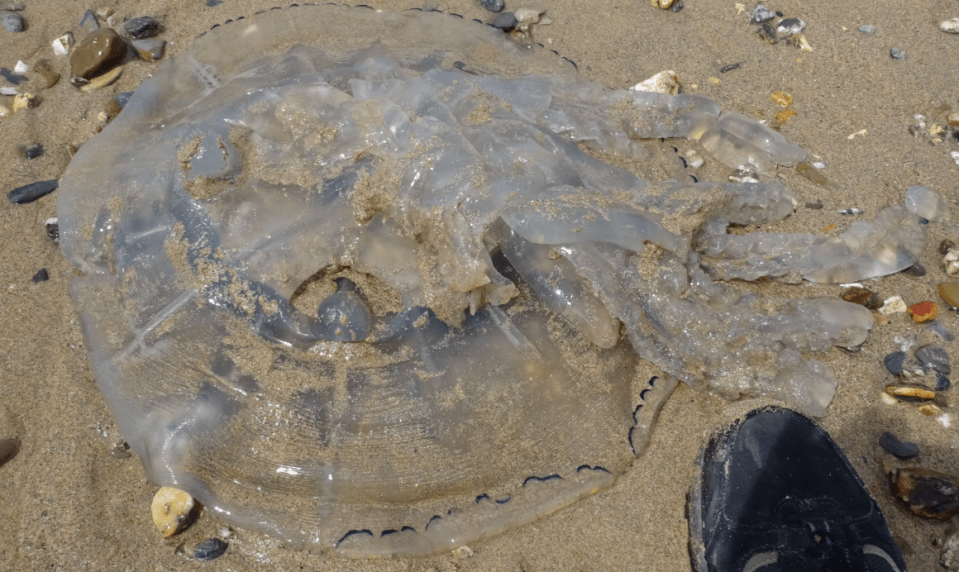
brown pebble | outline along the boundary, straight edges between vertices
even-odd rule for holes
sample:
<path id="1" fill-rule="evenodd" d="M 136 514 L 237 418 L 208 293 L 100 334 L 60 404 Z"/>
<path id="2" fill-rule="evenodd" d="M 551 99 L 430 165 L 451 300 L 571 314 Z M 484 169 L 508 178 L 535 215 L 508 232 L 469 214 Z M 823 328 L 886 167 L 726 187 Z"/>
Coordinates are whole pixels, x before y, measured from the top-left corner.
<path id="1" fill-rule="evenodd" d="M 882 297 L 877 293 L 872 293 L 869 298 L 864 305 L 869 309 L 873 310 L 877 310 L 884 305 L 884 301 Z"/>
<path id="2" fill-rule="evenodd" d="M 920 413 L 926 416 L 937 416 L 942 413 L 938 406 L 934 404 L 927 404 L 919 407 Z"/>
<path id="3" fill-rule="evenodd" d="M 935 392 L 922 387 L 907 385 L 888 385 L 885 389 L 888 394 L 892 396 L 909 400 L 933 400 L 936 396 Z"/>
<path id="4" fill-rule="evenodd" d="M 942 255 L 946 255 L 949 251 L 955 248 L 955 243 L 949 239 L 945 239 L 941 241 L 941 242 L 938 248 L 938 252 Z"/>
<path id="5" fill-rule="evenodd" d="M 841 297 L 846 301 L 861 305 L 865 305 L 874 294 L 871 290 L 859 287 L 851 287 L 842 292 Z"/>
<path id="6" fill-rule="evenodd" d="M 91 34 L 82 42 L 78 45 L 71 56 L 71 68 L 73 76 L 88 79 L 92 78 L 121 64 L 127 52 L 127 45 L 112 28 L 102 28 Z"/>
<path id="7" fill-rule="evenodd" d="M 942 299 L 955 308 L 959 308 L 959 283 L 949 282 L 951 283 L 941 283 L 936 287 Z"/>
<path id="8" fill-rule="evenodd" d="M 935 319 L 939 313 L 938 305 L 931 301 L 923 301 L 910 305 L 907 309 L 908 313 L 916 323 L 926 323 Z"/>
<path id="9" fill-rule="evenodd" d="M 923 518 L 945 521 L 950 520 L 959 513 L 959 481 L 952 476 L 927 469 L 917 468 L 901 468 L 890 470 L 889 477 L 892 493 L 896 499 L 914 514 Z"/>
<path id="10" fill-rule="evenodd" d="M 16 439 L 0 439 L 0 466 L 2 466 L 18 454 L 20 447 L 20 442 Z"/>
<path id="11" fill-rule="evenodd" d="M 59 73 L 55 72 L 49 61 L 45 59 L 41 59 L 35 62 L 32 69 L 38 73 L 44 80 L 44 88 L 49 88 L 54 86 L 58 82 L 61 77 Z"/>

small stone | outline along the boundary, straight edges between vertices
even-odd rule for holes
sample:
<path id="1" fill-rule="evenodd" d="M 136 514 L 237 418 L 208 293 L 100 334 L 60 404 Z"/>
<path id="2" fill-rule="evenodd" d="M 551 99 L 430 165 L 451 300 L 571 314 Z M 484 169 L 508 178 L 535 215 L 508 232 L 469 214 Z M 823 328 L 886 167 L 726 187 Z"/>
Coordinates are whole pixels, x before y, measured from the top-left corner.
<path id="1" fill-rule="evenodd" d="M 781 91 L 777 91 L 770 95 L 770 99 L 778 105 L 784 108 L 789 107 L 793 101 L 793 97 L 788 93 Z"/>
<path id="2" fill-rule="evenodd" d="M 676 0 L 650 0 L 651 6 L 659 8 L 663 10 L 667 10 L 671 8 Z"/>
<path id="3" fill-rule="evenodd" d="M 118 93 L 114 96 L 114 100 L 121 110 L 123 109 L 127 103 L 128 103 L 134 92 L 132 91 L 126 91 Z"/>
<path id="4" fill-rule="evenodd" d="M 910 276 L 919 277 L 923 276 L 927 273 L 925 269 L 919 262 L 902 271 L 902 273 Z"/>
<path id="5" fill-rule="evenodd" d="M 14 439 L 0 439 L 0 467 L 1 467 L 16 456 L 20 448 L 20 443 L 18 439 Z"/>
<path id="6" fill-rule="evenodd" d="M 206 6 L 210 7 L 214 7 L 219 5 L 222 4 L 222 0 L 206 0 Z"/>
<path id="7" fill-rule="evenodd" d="M 194 558 L 203 561 L 209 561 L 218 558 L 223 555 L 228 548 L 229 544 L 218 538 L 210 538 L 200 543 L 194 550 Z"/>
<path id="8" fill-rule="evenodd" d="M 885 366 L 891 374 L 898 377 L 902 375 L 905 359 L 906 361 L 907 356 L 905 352 L 900 351 L 887 354 L 883 360 Z"/>
<path id="9" fill-rule="evenodd" d="M 34 71 L 40 74 L 44 81 L 44 87 L 49 88 L 55 85 L 60 80 L 60 74 L 55 71 L 48 60 L 43 59 L 36 61 L 33 67 Z"/>
<path id="10" fill-rule="evenodd" d="M 919 407 L 919 411 L 922 415 L 927 416 L 935 417 L 941 415 L 941 410 L 934 404 L 926 404 Z"/>
<path id="11" fill-rule="evenodd" d="M 736 63 L 725 65 L 719 69 L 719 73 L 722 74 L 739 69 L 746 62 L 736 62 Z"/>
<path id="12" fill-rule="evenodd" d="M 162 58 L 166 44 L 166 40 L 156 39 L 147 39 L 145 40 L 135 40 L 130 43 L 136 51 L 140 59 L 145 61 L 152 62 Z"/>
<path id="13" fill-rule="evenodd" d="M 918 447 L 915 443 L 909 442 L 902 442 L 890 432 L 883 432 L 879 439 L 879 444 L 884 450 L 900 459 L 906 459 L 916 457 L 919 453 Z"/>
<path id="14" fill-rule="evenodd" d="M 762 4 L 757 4 L 750 15 L 750 20 L 755 23 L 762 23 L 771 20 L 775 17 L 775 13 L 770 10 Z"/>
<path id="15" fill-rule="evenodd" d="M 950 571 L 955 571 L 959 570 L 959 531 L 954 531 L 945 541 L 941 550 L 939 564 L 946 569 Z"/>
<path id="16" fill-rule="evenodd" d="M 804 207 L 813 210 L 820 210 L 824 208 L 824 204 L 819 200 L 813 202 L 806 202 Z"/>
<path id="17" fill-rule="evenodd" d="M 0 68 L 0 75 L 8 82 L 13 85 L 19 85 L 27 81 L 29 77 L 15 73 L 10 70 L 6 68 Z"/>
<path id="18" fill-rule="evenodd" d="M 904 302 L 900 296 L 893 296 L 893 297 L 886 299 L 881 308 L 880 306 L 879 312 L 887 316 L 894 314 L 906 312 L 907 308 Z"/>
<path id="19" fill-rule="evenodd" d="M 46 269 L 42 267 L 32 278 L 32 283 L 39 283 L 44 282 L 49 280 L 49 275 Z"/>
<path id="20" fill-rule="evenodd" d="M 129 451 L 129 446 L 126 442 L 122 442 L 115 447 L 110 451 L 110 456 L 117 459 L 124 459 L 129 458 L 133 455 Z"/>
<path id="21" fill-rule="evenodd" d="M 949 239 L 945 239 L 940 242 L 938 247 L 938 251 L 940 255 L 945 255 L 951 250 L 955 248 L 955 243 Z"/>
<path id="22" fill-rule="evenodd" d="M 25 23 L 21 15 L 15 12 L 4 12 L 0 18 L 0 22 L 6 30 L 12 33 L 18 33 L 23 31 L 25 27 Z"/>
<path id="23" fill-rule="evenodd" d="M 952 248 L 944 256 L 942 260 L 943 267 L 947 275 L 952 276 L 959 274 L 959 250 Z"/>
<path id="24" fill-rule="evenodd" d="M 890 50 L 890 54 L 893 59 L 902 61 L 906 59 L 906 53 L 902 50 L 897 48 L 893 48 Z"/>
<path id="25" fill-rule="evenodd" d="M 796 18 L 790 18 L 786 19 L 783 19 L 778 25 L 776 29 L 777 34 L 780 40 L 789 38 L 790 37 L 803 32 L 806 26 L 803 20 Z"/>
<path id="26" fill-rule="evenodd" d="M 931 369 L 937 372 L 948 375 L 951 371 L 949 356 L 945 349 L 937 345 L 927 345 L 917 349 L 915 353 L 916 357 L 927 369 Z"/>
<path id="27" fill-rule="evenodd" d="M 58 217 L 52 217 L 45 221 L 45 230 L 48 237 L 52 239 L 55 243 L 59 244 L 59 234 Z"/>
<path id="28" fill-rule="evenodd" d="M 517 20 L 512 12 L 502 12 L 492 19 L 489 23 L 490 26 L 508 32 L 513 30 L 517 24 Z"/>
<path id="29" fill-rule="evenodd" d="M 886 393 L 894 397 L 901 398 L 910 401 L 928 401 L 936 398 L 935 392 L 919 386 L 913 385 L 888 385 L 885 389 Z"/>
<path id="30" fill-rule="evenodd" d="M 861 305 L 865 305 L 868 300 L 874 293 L 870 290 L 858 286 L 854 286 L 845 290 L 840 296 L 846 301 Z"/>
<path id="31" fill-rule="evenodd" d="M 466 559 L 471 557 L 474 555 L 474 551 L 468 546 L 464 545 L 457 548 L 452 551 L 453 557 L 459 559 Z"/>
<path id="32" fill-rule="evenodd" d="M 158 490 L 153 499 L 151 508 L 153 520 L 158 529 L 164 537 L 169 537 L 187 528 L 195 518 L 195 510 L 197 506 L 192 496 L 188 493 L 172 487 L 163 487 Z"/>
<path id="33" fill-rule="evenodd" d="M 504 0 L 478 0 L 478 2 L 482 7 L 491 12 L 501 12 L 504 8 Z"/>
<path id="34" fill-rule="evenodd" d="M 909 510 L 914 514 L 923 518 L 947 521 L 959 513 L 959 481 L 949 475 L 927 469 L 910 467 L 894 469 L 889 472 L 889 478 L 893 496 Z"/>
<path id="35" fill-rule="evenodd" d="M 23 147 L 21 151 L 26 159 L 31 160 L 39 157 L 43 155 L 44 151 L 43 147 L 40 143 L 37 143 L 24 147 Z"/>
<path id="36" fill-rule="evenodd" d="M 9 0 L 0 5 L 0 10 L 9 11 L 21 11 L 25 9 L 25 5 L 22 1 L 18 0 Z"/>
<path id="37" fill-rule="evenodd" d="M 944 32 L 954 34 L 959 34 L 959 18 L 953 18 L 953 19 L 940 22 L 939 29 Z"/>
<path id="38" fill-rule="evenodd" d="M 127 52 L 127 45 L 112 28 L 103 28 L 91 34 L 82 42 L 78 46 L 71 56 L 71 68 L 73 76 L 86 79 L 90 79 L 112 69 L 121 63 Z"/>
<path id="39" fill-rule="evenodd" d="M 26 185 L 13 190 L 8 193 L 9 200 L 15 204 L 24 204 L 32 202 L 55 191 L 58 186 L 58 179 L 51 179 L 53 180 L 40 181 Z"/>
<path id="40" fill-rule="evenodd" d="M 148 16 L 144 16 L 131 19 L 123 24 L 122 31 L 132 38 L 137 40 L 149 38 L 154 36 L 160 32 L 160 24 L 153 18 Z M 499 0 L 501 7 L 502 5 L 502 0 Z"/>
<path id="41" fill-rule="evenodd" d="M 672 95 L 678 94 L 681 86 L 677 74 L 672 70 L 665 70 L 637 84 L 630 89 L 635 91 L 657 93 Z"/>
<path id="42" fill-rule="evenodd" d="M 864 34 L 871 34 L 875 33 L 876 29 L 876 26 L 872 25 L 863 25 L 858 27 L 858 31 Z"/>
<path id="43" fill-rule="evenodd" d="M 100 26 L 95 13 L 91 10 L 87 9 L 79 23 L 79 27 L 83 28 L 89 26 L 92 30 L 96 30 L 100 28 Z"/>
<path id="44" fill-rule="evenodd" d="M 907 311 L 912 318 L 917 323 L 925 323 L 931 321 L 937 317 L 939 310 L 938 305 L 931 301 L 922 301 L 908 307 Z"/>
<path id="45" fill-rule="evenodd" d="M 883 298 L 877 293 L 873 293 L 869 298 L 864 304 L 867 309 L 874 310 L 878 310 L 883 307 L 884 303 Z"/>
<path id="46" fill-rule="evenodd" d="M 954 127 L 959 127 L 959 112 L 952 112 L 947 117 L 947 122 Z"/>
<path id="47" fill-rule="evenodd" d="M 530 25 L 538 23 L 545 11 L 537 8 L 521 8 L 514 11 L 513 13 L 518 25 Z"/>
<path id="48" fill-rule="evenodd" d="M 943 299 L 945 301 L 954 308 L 959 308 L 959 283 L 949 282 L 951 283 L 940 283 L 937 287 L 938 292 Z"/>
<path id="49" fill-rule="evenodd" d="M 936 379 L 936 383 L 935 390 L 938 392 L 947 391 L 951 386 L 951 381 L 947 376 L 937 372 Z"/>
<path id="50" fill-rule="evenodd" d="M 67 55 L 74 43 L 74 39 L 72 33 L 68 32 L 62 36 L 55 39 L 51 44 L 54 51 L 55 55 L 60 56 Z"/>
<path id="51" fill-rule="evenodd" d="M 13 111 L 17 112 L 35 108 L 40 104 L 40 100 L 36 95 L 28 93 L 20 94 L 14 96 Z"/>

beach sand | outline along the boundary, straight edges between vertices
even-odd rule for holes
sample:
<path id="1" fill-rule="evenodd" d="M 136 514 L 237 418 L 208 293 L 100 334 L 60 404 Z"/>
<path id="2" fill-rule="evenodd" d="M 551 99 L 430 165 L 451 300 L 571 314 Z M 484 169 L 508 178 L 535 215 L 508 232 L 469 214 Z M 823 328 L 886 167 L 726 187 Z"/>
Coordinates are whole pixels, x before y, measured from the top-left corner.
<path id="1" fill-rule="evenodd" d="M 198 541 L 215 536 L 220 523 L 207 514 L 182 535 L 162 540 L 151 520 L 149 506 L 157 487 L 147 480 L 136 457 L 116 458 L 110 452 L 123 440 L 96 388 L 67 286 L 76 273 L 44 230 L 44 221 L 57 214 L 55 193 L 28 205 L 5 204 L 0 215 L 0 348 L 0 402 L 6 409 L 0 428 L 21 438 L 21 453 L 0 469 L 0 562 L 8 570 L 235 570 L 506 571 L 575 570 L 689 571 L 685 498 L 695 474 L 695 459 L 708 434 L 768 399 L 730 402 L 680 386 L 665 406 L 647 451 L 612 487 L 532 523 L 472 544 L 473 557 L 457 558 L 450 553 L 419 559 L 346 561 L 327 554 L 289 549 L 263 535 L 237 529 L 224 556 L 209 563 L 187 558 Z M 680 13 L 657 10 L 642 0 L 556 0 L 543 3 L 552 23 L 535 28 L 535 39 L 576 62 L 582 75 L 614 88 L 626 88 L 664 69 L 676 70 L 685 91 L 713 97 L 725 109 L 770 122 L 781 109 L 769 96 L 776 91 L 789 92 L 795 113 L 780 131 L 825 164 L 830 186 L 816 186 L 790 169 L 779 169 L 784 183 L 803 197 L 798 211 L 785 227 L 816 233 L 833 224 L 839 233 L 855 219 L 836 210 L 856 206 L 868 220 L 887 205 L 902 204 L 906 188 L 922 184 L 941 194 L 958 213 L 956 140 L 933 144 L 908 132 L 917 113 L 938 124 L 959 107 L 959 36 L 941 33 L 937 23 L 959 15 L 952 3 L 928 0 L 908 3 L 777 0 L 766 6 L 806 21 L 811 52 L 763 42 L 732 0 L 688 0 Z M 274 5 L 260 0 L 226 0 L 211 8 L 205 1 L 105 0 L 90 4 L 57 0 L 24 0 L 27 30 L 16 35 L 0 29 L 0 66 L 12 69 L 17 60 L 49 59 L 63 78 L 52 88 L 39 90 L 40 106 L 0 120 L 0 176 L 5 192 L 33 181 L 59 178 L 70 160 L 67 143 L 82 143 L 95 132 L 96 116 L 117 92 L 135 89 L 160 63 L 130 62 L 116 85 L 86 94 L 69 85 L 67 57 L 55 58 L 49 43 L 68 30 L 82 37 L 78 24 L 86 8 L 112 8 L 120 18 L 151 15 L 162 23 L 168 58 L 184 51 L 196 35 L 219 22 Z M 944 393 L 943 416 L 922 416 L 914 403 L 885 404 L 879 394 L 892 377 L 884 370 L 881 357 L 897 349 L 894 338 L 921 335 L 921 343 L 940 342 L 955 359 L 959 342 L 943 342 L 901 313 L 875 326 L 861 352 L 853 354 L 834 349 L 822 358 L 839 380 L 838 394 L 820 422 L 840 445 L 880 505 L 911 570 L 935 570 L 949 525 L 915 518 L 892 500 L 886 478 L 888 466 L 920 466 L 959 474 L 959 454 L 954 415 L 956 387 Z M 930 223 L 921 263 L 928 273 L 920 278 L 899 274 L 866 283 L 885 297 L 900 295 L 908 303 L 939 299 L 935 286 L 946 278 L 936 248 L 945 237 L 959 242 L 954 226 Z M 919 459 L 899 462 L 878 447 L 879 434 L 888 430 L 920 447 Z M 772 283 L 762 286 L 776 296 L 840 295 L 840 286 L 788 286 Z M 427 6 L 485 20 L 492 16 L 472 0 L 440 0 Z M 371 0 L 376 9 L 423 7 L 416 1 Z M 28 161 L 17 148 L 41 142 L 45 155 Z M 959 333 L 959 316 L 944 310 L 938 319 L 949 330 Z M 34 284 L 30 278 L 46 267 L 50 280 Z M 823 202 L 822 210 L 803 209 L 802 200 Z M 890 58 L 891 47 L 906 51 L 904 62 Z M 863 23 L 877 26 L 874 35 L 856 31 Z M 742 67 L 723 74 L 719 68 L 739 61 Z M 0 97 L 0 102 L 12 108 L 12 97 Z M 507 0 L 508 10 L 524 5 Z"/>

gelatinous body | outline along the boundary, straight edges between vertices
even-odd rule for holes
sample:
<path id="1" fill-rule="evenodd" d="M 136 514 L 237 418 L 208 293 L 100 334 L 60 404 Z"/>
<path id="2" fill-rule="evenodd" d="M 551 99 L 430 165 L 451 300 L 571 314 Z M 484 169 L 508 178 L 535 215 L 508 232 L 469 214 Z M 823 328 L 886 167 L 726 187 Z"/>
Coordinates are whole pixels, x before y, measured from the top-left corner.
<path id="1" fill-rule="evenodd" d="M 610 90 L 580 77 L 570 63 L 544 50 L 520 47 L 492 28 L 446 15 L 417 12 L 394 14 L 326 6 L 301 6 L 267 12 L 209 32 L 140 87 L 117 119 L 78 152 L 61 183 L 58 207 L 62 250 L 84 274 L 71 285 L 97 381 L 123 433 L 155 483 L 186 491 L 229 522 L 349 555 L 423 554 L 448 549 L 550 512 L 611 483 L 642 451 L 660 405 L 678 380 L 733 397 L 763 392 L 809 412 L 822 413 L 836 385 L 828 369 L 805 354 L 862 343 L 873 319 L 867 309 L 839 300 L 772 300 L 718 280 L 799 272 L 817 280 L 834 278 L 820 269 L 856 265 L 881 274 L 902 260 L 875 260 L 887 247 L 910 254 L 917 236 L 869 236 L 827 247 L 804 235 L 747 235 L 749 244 L 724 239 L 727 224 L 759 225 L 791 215 L 796 199 L 779 183 L 651 183 L 589 155 L 584 149 L 629 159 L 644 157 L 643 139 L 708 136 L 716 158 L 733 167 L 752 165 L 764 172 L 804 158 L 804 152 L 746 118 L 723 119 L 715 102 L 703 97 Z M 903 228 L 918 224 L 911 213 L 895 211 Z M 666 374 L 651 388 L 647 370 Z"/>

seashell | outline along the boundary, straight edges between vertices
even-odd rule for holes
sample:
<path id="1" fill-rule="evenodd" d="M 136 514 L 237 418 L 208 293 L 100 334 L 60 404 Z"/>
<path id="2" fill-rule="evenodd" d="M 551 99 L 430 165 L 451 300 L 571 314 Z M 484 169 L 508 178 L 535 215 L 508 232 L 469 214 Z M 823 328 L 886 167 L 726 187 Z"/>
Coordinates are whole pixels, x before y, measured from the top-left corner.
<path id="1" fill-rule="evenodd" d="M 909 314 L 916 323 L 925 323 L 934 320 L 939 313 L 938 305 L 931 301 L 924 301 L 909 306 L 907 310 Z"/>
<path id="2" fill-rule="evenodd" d="M 721 275 L 809 275 L 849 281 L 896 271 L 923 235 L 902 206 L 883 210 L 862 234 L 882 239 L 825 243 L 818 236 L 755 233 L 763 261 L 727 242 L 729 224 L 761 226 L 793 215 L 797 201 L 780 182 L 650 184 L 631 172 L 582 153 L 587 146 L 628 165 L 641 158 L 634 140 L 683 137 L 725 161 L 743 162 L 747 154 L 769 171 L 807 157 L 804 151 L 744 115 L 723 114 L 709 98 L 609 89 L 586 80 L 569 62 L 542 48 L 522 46 L 483 24 L 430 12 L 393 13 L 333 6 L 293 5 L 217 27 L 156 68 L 114 120 L 76 152 L 57 190 L 60 249 L 81 274 L 70 285 L 96 380 L 123 436 L 153 482 L 185 492 L 235 526 L 261 530 L 296 545 L 352 556 L 422 555 L 442 552 L 537 518 L 611 484 L 642 454 L 663 403 L 679 380 L 737 398 L 745 387 L 821 416 L 835 393 L 836 379 L 812 354 L 833 346 L 860 346 L 874 322 L 870 310 L 832 297 L 783 301 L 730 286 Z M 643 357 L 667 374 L 645 384 Z"/>
<path id="3" fill-rule="evenodd" d="M 902 505 L 914 514 L 923 518 L 948 521 L 959 513 L 959 479 L 944 473 L 917 467 L 891 469 L 889 476 L 892 494 Z"/>
<path id="4" fill-rule="evenodd" d="M 935 399 L 936 393 L 923 387 L 916 386 L 894 385 L 888 385 L 885 392 L 894 397 L 921 400 L 930 400 Z"/>
<path id="5" fill-rule="evenodd" d="M 187 528 L 194 521 L 196 504 L 192 496 L 187 492 L 171 487 L 161 487 L 154 496 L 151 506 L 152 518 L 162 536 L 169 537 Z"/>

